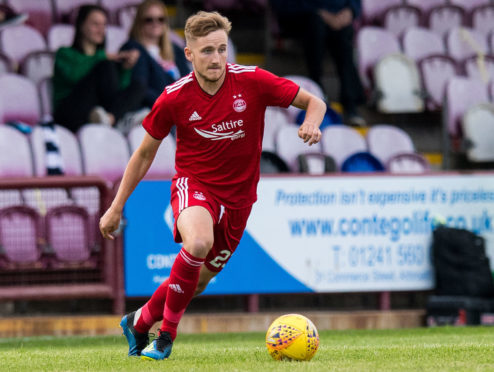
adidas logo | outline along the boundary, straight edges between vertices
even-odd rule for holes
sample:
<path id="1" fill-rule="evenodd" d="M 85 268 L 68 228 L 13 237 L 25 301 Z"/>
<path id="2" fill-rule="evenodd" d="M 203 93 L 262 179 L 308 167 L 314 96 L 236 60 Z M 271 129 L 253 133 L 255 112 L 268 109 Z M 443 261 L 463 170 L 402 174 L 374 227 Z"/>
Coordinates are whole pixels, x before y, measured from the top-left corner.
<path id="1" fill-rule="evenodd" d="M 200 116 L 195 110 L 189 118 L 189 121 L 193 121 L 202 120 L 201 116 Z"/>
<path id="2" fill-rule="evenodd" d="M 176 292 L 176 293 L 183 294 L 184 292 L 181 288 L 179 284 L 169 284 L 169 288 Z"/>

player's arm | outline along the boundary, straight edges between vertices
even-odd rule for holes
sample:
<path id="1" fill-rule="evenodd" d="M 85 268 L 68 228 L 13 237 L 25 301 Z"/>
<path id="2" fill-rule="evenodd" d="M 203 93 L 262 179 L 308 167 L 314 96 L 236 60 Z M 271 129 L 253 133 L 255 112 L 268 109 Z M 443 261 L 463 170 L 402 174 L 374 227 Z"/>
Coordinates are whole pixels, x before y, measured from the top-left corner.
<path id="1" fill-rule="evenodd" d="M 299 137 L 303 139 L 310 146 L 318 142 L 322 136 L 319 127 L 324 117 L 326 110 L 326 104 L 319 98 L 313 95 L 305 90 L 300 88 L 292 103 L 292 105 L 298 108 L 306 110 L 306 115 L 304 121 L 300 127 L 298 133 Z"/>
<path id="2" fill-rule="evenodd" d="M 137 185 L 145 175 L 153 161 L 161 141 L 154 138 L 146 132 L 143 140 L 131 157 L 128 163 L 116 195 L 110 207 L 101 218 L 99 225 L 101 233 L 104 238 L 114 239 L 114 236 L 110 234 L 115 231 L 119 226 L 123 208 L 127 200 Z"/>

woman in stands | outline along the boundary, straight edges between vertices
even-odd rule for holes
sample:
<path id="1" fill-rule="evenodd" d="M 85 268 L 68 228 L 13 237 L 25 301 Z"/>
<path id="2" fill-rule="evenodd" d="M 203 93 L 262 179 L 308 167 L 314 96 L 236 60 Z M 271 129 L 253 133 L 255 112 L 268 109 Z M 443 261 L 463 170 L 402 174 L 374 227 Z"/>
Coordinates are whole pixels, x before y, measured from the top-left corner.
<path id="1" fill-rule="evenodd" d="M 75 132 L 85 123 L 100 123 L 112 126 L 128 112 L 138 108 L 144 94 L 144 87 L 137 81 L 131 80 L 131 71 L 139 57 L 139 52 L 135 49 L 123 51 L 113 55 L 105 52 L 105 36 L 107 20 L 107 14 L 103 8 L 95 5 L 85 5 L 80 7 L 76 20 L 74 41 L 71 47 L 62 47 L 56 52 L 53 85 L 54 118 L 56 122 Z"/>
<path id="2" fill-rule="evenodd" d="M 184 55 L 183 48 L 173 43 L 170 38 L 170 33 L 167 10 L 164 4 L 161 0 L 145 0 L 138 6 L 135 19 L 130 32 L 130 38 L 124 45 L 121 50 L 137 49 L 140 53 L 139 59 L 132 70 L 132 79 L 141 82 L 146 88 L 146 92 L 141 106 L 151 108 L 155 101 L 162 92 L 164 87 L 172 83 L 179 78 L 189 73 L 190 69 Z"/>

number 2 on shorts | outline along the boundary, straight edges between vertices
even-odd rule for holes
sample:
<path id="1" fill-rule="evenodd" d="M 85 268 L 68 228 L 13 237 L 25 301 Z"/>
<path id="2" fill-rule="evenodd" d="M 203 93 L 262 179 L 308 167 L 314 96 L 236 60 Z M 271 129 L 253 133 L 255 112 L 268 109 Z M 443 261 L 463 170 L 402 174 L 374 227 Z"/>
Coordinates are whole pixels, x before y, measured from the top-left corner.
<path id="1" fill-rule="evenodd" d="M 231 254 L 232 253 L 228 250 L 222 250 L 218 256 L 217 256 L 212 260 L 210 262 L 211 265 L 217 268 L 224 267 L 225 263 L 225 261 L 227 261 Z"/>

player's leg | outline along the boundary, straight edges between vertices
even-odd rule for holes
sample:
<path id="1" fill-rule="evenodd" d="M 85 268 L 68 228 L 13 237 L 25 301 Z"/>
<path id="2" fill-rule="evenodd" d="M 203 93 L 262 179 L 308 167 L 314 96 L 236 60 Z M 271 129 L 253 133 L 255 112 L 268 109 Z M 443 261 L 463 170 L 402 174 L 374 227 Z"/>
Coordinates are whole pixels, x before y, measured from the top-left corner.
<path id="1" fill-rule="evenodd" d="M 163 359 L 168 357 L 171 351 L 173 341 L 176 336 L 178 324 L 196 289 L 204 260 L 212 246 L 214 237 L 213 230 L 214 222 L 210 211 L 204 207 L 196 205 L 183 209 L 177 220 L 177 228 L 183 242 L 183 246 L 176 258 L 171 270 L 163 315 L 163 324 L 158 338 L 142 351 L 142 359 Z"/>
<path id="2" fill-rule="evenodd" d="M 169 278 L 167 278 L 156 290 L 146 304 L 137 310 L 126 315 L 122 319 L 121 326 L 128 340 L 129 346 L 129 356 L 139 356 L 141 352 L 148 344 L 149 340 L 148 333 L 152 326 L 163 319 L 163 311 L 166 298 L 166 294 L 168 290 Z M 211 271 L 202 265 L 200 270 L 198 283 L 194 293 L 194 297 L 203 292 L 210 280 L 219 273 Z"/>

